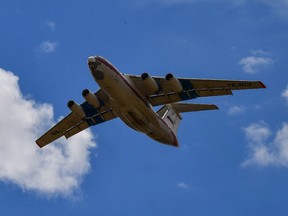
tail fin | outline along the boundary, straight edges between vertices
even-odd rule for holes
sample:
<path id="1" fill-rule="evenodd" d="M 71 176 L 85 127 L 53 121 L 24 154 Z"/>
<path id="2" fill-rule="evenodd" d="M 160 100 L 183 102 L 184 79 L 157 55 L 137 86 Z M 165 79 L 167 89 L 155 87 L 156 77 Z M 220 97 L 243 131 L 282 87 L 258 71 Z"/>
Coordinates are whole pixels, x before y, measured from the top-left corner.
<path id="1" fill-rule="evenodd" d="M 167 104 L 161 107 L 157 112 L 158 115 L 162 117 L 162 118 L 169 126 L 174 132 L 176 135 L 179 126 L 180 120 L 182 120 L 180 113 L 187 112 L 197 111 L 210 110 L 214 110 L 219 109 L 216 105 L 210 104 L 196 104 L 178 103 L 174 103 L 172 104 Z"/>
<path id="2" fill-rule="evenodd" d="M 157 113 L 158 115 L 162 117 L 162 118 L 166 123 L 174 132 L 176 134 L 177 131 L 179 126 L 180 121 L 182 118 L 180 114 L 172 105 L 173 104 L 167 104 L 163 106 L 157 111 Z"/>

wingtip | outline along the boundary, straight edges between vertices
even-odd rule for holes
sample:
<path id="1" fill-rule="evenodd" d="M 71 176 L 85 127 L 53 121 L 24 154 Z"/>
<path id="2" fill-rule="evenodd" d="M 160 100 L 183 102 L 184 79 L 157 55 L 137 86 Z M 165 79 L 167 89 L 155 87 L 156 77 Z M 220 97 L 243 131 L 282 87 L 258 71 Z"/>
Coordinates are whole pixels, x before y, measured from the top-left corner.
<path id="1" fill-rule="evenodd" d="M 265 84 L 263 82 L 259 81 L 260 85 L 262 88 L 266 88 Z"/>
<path id="2" fill-rule="evenodd" d="M 219 110 L 219 107 L 218 106 L 213 104 L 212 107 L 213 105 L 213 110 Z"/>
<path id="3" fill-rule="evenodd" d="M 38 148 L 42 148 L 44 146 L 38 141 L 40 140 L 36 140 L 35 143 L 40 147 Z"/>
<path id="4" fill-rule="evenodd" d="M 179 148 L 179 144 L 177 140 L 177 143 L 174 143 L 170 145 L 177 148 Z"/>

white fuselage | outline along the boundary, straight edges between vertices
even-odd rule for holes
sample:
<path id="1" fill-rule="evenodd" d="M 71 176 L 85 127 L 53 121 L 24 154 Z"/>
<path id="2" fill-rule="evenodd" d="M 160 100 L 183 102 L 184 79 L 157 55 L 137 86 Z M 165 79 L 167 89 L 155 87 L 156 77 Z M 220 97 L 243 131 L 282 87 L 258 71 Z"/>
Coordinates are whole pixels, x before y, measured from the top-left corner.
<path id="1" fill-rule="evenodd" d="M 89 57 L 88 62 L 92 75 L 98 84 L 106 93 L 110 98 L 110 103 L 115 113 L 120 117 L 122 121 L 130 127 L 136 130 L 144 133 L 153 139 L 159 142 L 176 146 L 178 146 L 178 142 L 175 133 L 161 117 L 153 110 L 151 105 L 145 96 L 140 93 L 128 76 L 126 76 L 119 72 L 112 64 L 102 57 L 96 56 L 98 57 Z"/>

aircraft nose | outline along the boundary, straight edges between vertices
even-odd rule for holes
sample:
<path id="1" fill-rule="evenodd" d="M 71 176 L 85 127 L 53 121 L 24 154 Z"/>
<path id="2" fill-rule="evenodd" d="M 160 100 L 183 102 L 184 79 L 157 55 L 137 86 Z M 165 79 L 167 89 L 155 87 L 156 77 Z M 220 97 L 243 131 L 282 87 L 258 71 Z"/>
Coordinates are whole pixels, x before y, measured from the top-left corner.
<path id="1" fill-rule="evenodd" d="M 91 63 L 95 63 L 96 61 L 95 57 L 94 56 L 90 56 L 89 58 L 88 56 L 88 64 Z"/>

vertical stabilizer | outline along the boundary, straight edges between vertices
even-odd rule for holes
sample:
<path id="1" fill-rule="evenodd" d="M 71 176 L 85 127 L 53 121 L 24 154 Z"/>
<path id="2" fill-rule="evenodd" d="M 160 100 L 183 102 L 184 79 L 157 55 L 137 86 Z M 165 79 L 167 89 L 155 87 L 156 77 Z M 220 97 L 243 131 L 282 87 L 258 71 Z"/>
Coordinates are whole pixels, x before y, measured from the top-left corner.
<path id="1" fill-rule="evenodd" d="M 168 105 L 165 105 L 157 112 L 159 116 L 163 117 L 162 118 L 166 123 L 174 132 L 176 135 L 179 125 L 180 121 L 182 118 L 180 114 L 171 104 L 166 104 Z"/>

